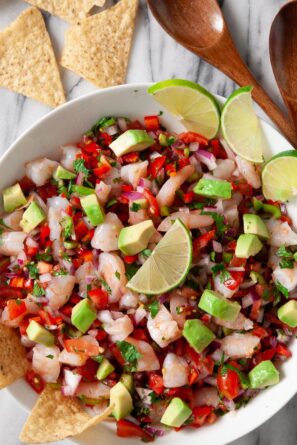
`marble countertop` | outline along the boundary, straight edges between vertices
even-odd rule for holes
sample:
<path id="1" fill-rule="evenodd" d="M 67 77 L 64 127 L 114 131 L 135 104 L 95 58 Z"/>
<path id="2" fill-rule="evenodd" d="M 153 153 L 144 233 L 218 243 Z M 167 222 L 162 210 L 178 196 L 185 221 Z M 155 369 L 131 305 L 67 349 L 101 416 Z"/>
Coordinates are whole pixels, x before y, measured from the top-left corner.
<path id="1" fill-rule="evenodd" d="M 230 94 L 236 85 L 231 80 L 180 46 L 164 33 L 148 11 L 144 0 L 142 0 L 137 21 L 137 25 L 126 83 L 141 82 L 149 82 L 174 77 L 184 78 L 198 82 L 214 93 L 226 96 Z M 282 106 L 269 61 L 268 44 L 269 29 L 273 18 L 285 0 L 220 0 L 230 30 L 242 55 L 258 79 L 276 101 Z M 1 156 L 14 140 L 39 119 L 50 111 L 48 107 L 0 88 L 0 154 Z M 297 427 L 296 423 L 297 395 L 289 404 L 263 426 L 239 440 L 231 445 L 297 445 Z M 0 445 L 19 445 L 18 436 L 27 414 L 4 389 L 0 394 Z M 66 70 L 62 72 L 63 81 L 69 100 L 95 90 L 94 86 Z M 0 0 L 0 30 L 9 24 L 28 5 L 20 0 Z M 47 26 L 52 38 L 58 59 L 61 53 L 64 32 L 68 25 L 57 18 L 45 14 Z M 64 441 L 63 445 L 70 445 L 70 441 Z M 106 5 L 111 5 L 112 1 L 108 0 Z M 62 445 L 60 441 L 54 445 Z"/>

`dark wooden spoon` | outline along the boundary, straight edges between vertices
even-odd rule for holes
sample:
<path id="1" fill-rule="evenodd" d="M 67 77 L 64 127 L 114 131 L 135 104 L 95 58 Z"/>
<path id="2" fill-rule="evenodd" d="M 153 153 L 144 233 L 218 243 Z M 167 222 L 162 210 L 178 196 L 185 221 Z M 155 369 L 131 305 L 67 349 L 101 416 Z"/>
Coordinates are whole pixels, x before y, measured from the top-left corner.
<path id="1" fill-rule="evenodd" d="M 272 24 L 269 41 L 270 53 L 270 57 L 273 70 L 279 89 L 286 104 L 295 127 L 295 131 L 297 135 L 297 27 L 297 1 L 293 1 L 284 5 L 276 16 Z"/>
<path id="2" fill-rule="evenodd" d="M 222 12 L 216 0 L 147 0 L 153 14 L 157 20 L 166 32 L 182 45 L 202 58 L 223 72 L 241 86 L 250 85 L 254 85 L 253 94 L 253 98 L 262 108 L 283 133 L 292 144 L 297 146 L 297 135 L 294 128 L 289 120 L 272 100 L 251 73 L 237 51 L 224 19 Z"/>

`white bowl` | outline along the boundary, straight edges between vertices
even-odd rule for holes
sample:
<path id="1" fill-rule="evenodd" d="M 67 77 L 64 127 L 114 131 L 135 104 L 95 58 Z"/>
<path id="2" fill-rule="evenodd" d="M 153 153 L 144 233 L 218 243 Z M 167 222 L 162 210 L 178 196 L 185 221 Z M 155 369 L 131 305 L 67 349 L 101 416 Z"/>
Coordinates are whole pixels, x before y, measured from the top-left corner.
<path id="1" fill-rule="evenodd" d="M 0 189 L 11 184 L 24 175 L 24 163 L 41 156 L 47 156 L 54 159 L 59 159 L 60 153 L 59 147 L 64 144 L 79 140 L 83 132 L 90 128 L 97 119 L 104 116 L 126 116 L 132 118 L 141 118 L 145 115 L 158 114 L 161 108 L 147 93 L 147 84 L 143 85 L 128 85 L 110 88 L 96 92 L 73 101 L 52 112 L 42 119 L 15 142 L 0 160 L 1 175 L 0 180 Z M 296 367 L 297 347 L 297 341 L 292 344 L 293 357 L 281 366 L 281 380 L 279 384 L 262 392 L 245 407 L 224 416 L 212 425 L 195 430 L 183 430 L 178 433 L 173 432 L 158 440 L 159 445 L 169 445 L 176 441 L 180 443 L 184 440 L 190 445 L 201 443 L 205 445 L 222 445 L 239 438 L 258 427 L 272 416 L 286 404 L 294 395 L 297 391 Z M 77 443 L 84 445 L 92 445 L 99 442 L 108 445 L 120 445 L 131 443 L 131 439 L 120 439 L 115 434 L 115 429 L 112 423 L 108 422 L 72 439 Z M 273 128 L 262 120 L 263 129 L 267 139 L 270 155 L 292 148 L 288 142 Z M 22 379 L 9 388 L 10 392 L 26 410 L 30 411 L 36 399 L 35 395 Z M 161 118 L 165 125 L 178 131 L 183 129 L 179 123 L 165 111 Z"/>

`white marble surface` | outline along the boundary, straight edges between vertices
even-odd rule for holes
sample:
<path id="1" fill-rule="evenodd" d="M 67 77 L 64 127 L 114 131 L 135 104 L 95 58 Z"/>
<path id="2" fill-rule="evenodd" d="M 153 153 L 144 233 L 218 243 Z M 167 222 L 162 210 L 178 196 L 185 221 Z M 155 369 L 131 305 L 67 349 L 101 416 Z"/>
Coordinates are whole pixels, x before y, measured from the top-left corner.
<path id="1" fill-rule="evenodd" d="M 136 32 L 127 77 L 127 83 L 156 81 L 172 77 L 184 78 L 198 82 L 216 94 L 229 95 L 235 86 L 231 80 L 181 47 L 163 32 L 147 10 L 145 0 L 141 0 L 141 5 L 138 16 Z M 271 70 L 268 51 L 268 36 L 272 19 L 285 0 L 220 0 L 225 16 L 241 53 L 257 77 L 276 101 L 281 105 L 280 97 Z M 11 143 L 25 130 L 50 111 L 48 107 L 0 88 L 0 154 L 4 153 Z M 296 423 L 297 395 L 285 408 L 260 428 L 231 445 L 297 445 L 297 427 Z M 5 390 L 0 393 L 0 445 L 19 445 L 18 435 L 27 415 Z M 68 71 L 63 71 L 62 76 L 69 101 L 95 89 L 95 87 Z M 0 30 L 13 20 L 28 5 L 20 0 L 0 0 Z M 45 14 L 47 26 L 53 40 L 58 58 L 61 52 L 64 32 L 68 25 L 59 19 Z M 70 445 L 70 441 L 64 441 L 63 445 Z M 106 4 L 112 4 L 110 0 Z"/>

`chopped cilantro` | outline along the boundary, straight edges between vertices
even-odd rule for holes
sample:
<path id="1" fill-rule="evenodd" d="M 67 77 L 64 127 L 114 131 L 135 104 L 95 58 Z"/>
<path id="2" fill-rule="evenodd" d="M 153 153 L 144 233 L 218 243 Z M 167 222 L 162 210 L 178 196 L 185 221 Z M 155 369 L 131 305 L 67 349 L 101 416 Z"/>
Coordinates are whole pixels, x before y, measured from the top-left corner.
<path id="1" fill-rule="evenodd" d="M 293 256 L 292 252 L 291 252 L 287 249 L 285 245 L 281 245 L 276 253 L 277 256 L 284 258 L 292 258 Z"/>
<path id="2" fill-rule="evenodd" d="M 215 252 L 213 250 L 210 254 L 210 258 L 212 262 L 215 262 L 216 256 Z"/>
<path id="3" fill-rule="evenodd" d="M 125 273 L 128 280 L 128 281 L 131 280 L 134 275 L 135 275 L 139 268 L 135 263 L 131 263 L 133 264 L 127 264 L 126 267 L 126 271 Z"/>
<path id="4" fill-rule="evenodd" d="M 110 287 L 105 280 L 101 279 L 100 278 L 100 282 L 109 294 L 111 294 L 112 291 Z"/>
<path id="5" fill-rule="evenodd" d="M 45 357 L 51 359 L 52 359 L 55 357 L 51 354 L 50 354 Z"/>
<path id="6" fill-rule="evenodd" d="M 121 177 L 118 177 L 114 178 L 112 182 L 116 184 L 117 183 L 122 183 L 122 181 Z"/>
<path id="7" fill-rule="evenodd" d="M 280 268 L 285 269 L 285 268 L 289 269 L 293 269 L 294 265 L 294 264 L 293 260 L 289 259 L 283 258 L 280 262 L 279 264 Z"/>
<path id="8" fill-rule="evenodd" d="M 117 341 L 116 343 L 121 353 L 127 364 L 125 367 L 128 372 L 128 370 L 131 372 L 135 372 L 137 368 L 137 362 L 141 355 L 138 351 L 135 346 L 125 341 Z"/>
<path id="9" fill-rule="evenodd" d="M 225 265 L 222 263 L 218 263 L 220 264 L 217 264 L 211 268 L 212 271 L 214 275 L 215 275 L 222 271 L 225 271 Z"/>
<path id="10" fill-rule="evenodd" d="M 71 262 L 71 260 L 70 256 L 66 253 L 65 252 L 62 254 L 62 258 L 67 261 L 70 262 Z"/>
<path id="11" fill-rule="evenodd" d="M 204 212 L 204 211 L 200 213 L 203 215 L 210 215 L 213 219 L 215 222 L 216 226 L 217 234 L 220 235 L 224 234 L 225 231 L 227 226 L 224 223 L 224 216 L 220 215 L 215 212 Z"/>
<path id="12" fill-rule="evenodd" d="M 85 135 L 89 137 L 94 137 L 100 130 L 101 129 L 111 125 L 113 124 L 109 122 L 111 122 L 115 123 L 115 119 L 110 117 L 103 117 L 96 121 L 94 125 L 91 128 L 91 129 L 86 132 Z"/>
<path id="13" fill-rule="evenodd" d="M 276 288 L 278 289 L 281 294 L 287 298 L 289 297 L 289 293 L 288 289 L 284 286 L 277 280 L 275 284 Z"/>
<path id="14" fill-rule="evenodd" d="M 159 311 L 159 302 L 160 301 L 156 300 L 154 301 L 148 305 L 148 308 L 153 319 L 154 318 L 155 318 Z"/>
<path id="15" fill-rule="evenodd" d="M 134 201 L 130 207 L 130 211 L 131 210 L 135 212 L 139 211 L 141 209 L 141 205 L 135 202 Z"/>
<path id="16" fill-rule="evenodd" d="M 45 295 L 45 292 L 43 288 L 41 288 L 39 284 L 35 281 L 32 294 L 37 297 L 41 297 L 41 296 Z"/>
<path id="17" fill-rule="evenodd" d="M 51 249 L 49 248 L 47 248 L 44 253 L 37 253 L 36 255 L 36 259 L 43 261 L 48 262 L 52 261 Z"/>
<path id="18" fill-rule="evenodd" d="M 231 278 L 231 276 L 229 272 L 227 270 L 223 270 L 220 274 L 220 282 L 223 283 Z"/>
<path id="19" fill-rule="evenodd" d="M 30 279 L 31 278 L 34 279 L 38 278 L 39 274 L 37 266 L 38 265 L 33 262 L 31 262 L 26 265 L 26 266 L 28 270 Z"/>
<path id="20" fill-rule="evenodd" d="M 117 271 L 116 270 L 115 275 L 118 280 L 120 280 L 121 276 L 121 274 Z"/>
<path id="21" fill-rule="evenodd" d="M 68 275 L 68 273 L 65 269 L 61 268 L 60 270 L 53 272 L 53 275 L 56 276 L 63 276 Z"/>
<path id="22" fill-rule="evenodd" d="M 79 158 L 74 161 L 73 166 L 76 173 L 82 172 L 86 177 L 90 174 L 89 168 L 88 170 L 85 165 L 85 160 L 81 158 Z"/>
<path id="23" fill-rule="evenodd" d="M 141 252 L 142 255 L 146 257 L 147 257 L 151 256 L 152 252 L 152 250 L 151 250 L 147 248 L 148 249 L 145 249 L 142 251 Z"/>
<path id="24" fill-rule="evenodd" d="M 151 404 L 157 403 L 162 401 L 163 399 L 163 397 L 159 395 L 157 395 L 153 390 L 152 392 L 147 395 L 149 396 L 151 400 Z"/>
<path id="25" fill-rule="evenodd" d="M 104 355 L 100 354 L 96 356 L 91 357 L 93 358 L 91 359 L 98 363 L 101 363 L 103 361 L 104 357 Z"/>
<path id="26" fill-rule="evenodd" d="M 15 301 L 15 302 L 17 305 L 21 305 L 22 301 L 21 299 L 17 298 Z"/>
<path id="27" fill-rule="evenodd" d="M 237 374 L 240 380 L 242 388 L 245 389 L 249 388 L 250 384 L 249 385 L 249 380 L 246 374 L 239 370 L 234 366 L 230 364 L 223 364 L 221 373 L 223 375 L 227 374 L 227 371 L 230 370 L 235 371 Z"/>
<path id="28" fill-rule="evenodd" d="M 191 209 L 200 209 L 202 210 L 204 208 L 205 204 L 200 202 L 193 202 L 191 203 L 187 206 Z"/>
<path id="29" fill-rule="evenodd" d="M 108 202 L 106 206 L 108 208 L 112 206 L 117 203 L 117 200 L 115 199 L 113 199 L 109 201 Z"/>

